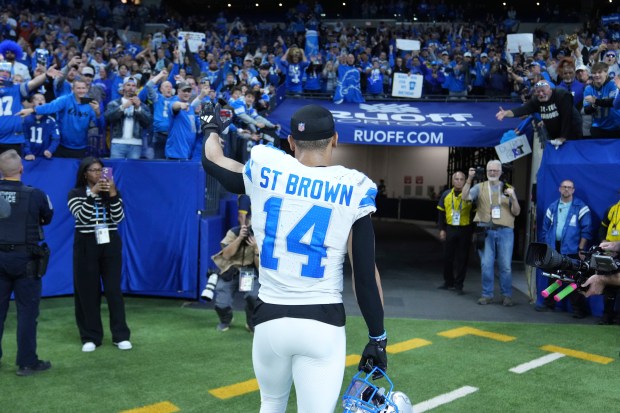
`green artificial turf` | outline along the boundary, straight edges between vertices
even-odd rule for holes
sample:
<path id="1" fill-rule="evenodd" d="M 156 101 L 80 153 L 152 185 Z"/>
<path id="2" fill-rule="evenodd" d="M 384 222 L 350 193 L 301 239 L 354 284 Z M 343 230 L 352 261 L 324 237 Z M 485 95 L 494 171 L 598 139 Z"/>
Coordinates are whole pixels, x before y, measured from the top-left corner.
<path id="1" fill-rule="evenodd" d="M 107 326 L 107 312 L 104 304 L 102 314 L 106 328 L 104 344 L 92 353 L 83 353 L 74 319 L 72 298 L 43 299 L 39 321 L 39 357 L 53 362 L 52 370 L 30 377 L 16 377 L 15 372 L 15 316 L 13 304 L 7 319 L 3 341 L 4 354 L 0 368 L 0 411 L 13 413 L 28 412 L 119 412 L 168 401 L 179 408 L 180 412 L 222 412 L 241 413 L 258 411 L 259 393 L 255 392 L 225 400 L 212 396 L 208 391 L 254 378 L 251 361 L 251 336 L 243 327 L 244 313 L 236 312 L 233 327 L 225 333 L 216 332 L 217 318 L 214 311 L 184 306 L 182 301 L 131 297 L 126 299 L 128 324 L 132 327 L 132 351 L 120 351 L 112 345 Z M 433 344 L 389 356 L 389 374 L 398 390 L 406 392 L 415 404 L 465 386 L 478 387 L 478 392 L 432 410 L 438 412 L 512 412 L 567 411 L 609 412 L 617 410 L 620 381 L 618 353 L 620 326 L 497 323 L 388 319 L 389 345 L 416 338 L 427 340 Z M 510 368 L 550 353 L 539 349 L 545 345 L 552 345 L 612 358 L 612 362 L 604 365 L 571 357 L 565 357 L 521 375 L 508 372 Z M 347 322 L 348 354 L 360 354 L 366 342 L 366 331 L 362 318 L 350 317 Z M 437 333 L 465 326 L 516 337 L 512 342 L 501 342 L 472 335 L 456 338 L 445 338 Z M 350 366 L 345 373 L 345 386 L 356 370 Z M 296 412 L 294 390 L 289 403 L 289 412 Z"/>

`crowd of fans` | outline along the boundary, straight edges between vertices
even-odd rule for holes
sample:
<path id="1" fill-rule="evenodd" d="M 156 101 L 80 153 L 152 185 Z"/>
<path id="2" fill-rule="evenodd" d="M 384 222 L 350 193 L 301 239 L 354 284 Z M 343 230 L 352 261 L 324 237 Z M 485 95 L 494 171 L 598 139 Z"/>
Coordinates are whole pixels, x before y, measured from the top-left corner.
<path id="1" fill-rule="evenodd" d="M 0 131 L 0 148 L 16 144 L 28 160 L 38 156 L 83 156 L 88 152 L 104 156 L 114 144 L 131 146 L 112 152 L 115 157 L 189 159 L 196 155 L 201 138 L 197 115 L 206 101 L 230 106 L 235 116 L 234 143 L 240 136 L 245 144 L 231 146 L 240 158 L 251 142 L 279 140 L 279 126 L 268 120 L 279 87 L 287 94 L 333 99 L 335 103 L 390 98 L 393 78 L 397 72 L 423 77 L 423 97 L 504 99 L 527 100 L 535 84 L 542 80 L 570 90 L 576 107 L 587 115 L 611 117 L 604 128 L 620 129 L 620 117 L 611 103 L 618 89 L 612 79 L 620 71 L 616 54 L 620 47 L 620 25 L 587 25 L 577 33 L 550 34 L 541 30 L 534 33 L 534 53 L 506 53 L 506 35 L 518 30 L 519 20 L 514 8 L 486 14 L 484 22 L 463 23 L 472 10 L 443 1 L 438 3 L 393 1 L 380 5 L 366 0 L 360 4 L 360 17 L 392 14 L 399 18 L 411 14 L 423 20 L 445 19 L 448 23 L 391 24 L 384 21 L 372 26 L 322 22 L 323 6 L 299 0 L 297 7 L 288 10 L 281 24 L 228 18 L 222 11 L 206 18 L 161 14 L 162 10 L 124 3 L 92 2 L 85 10 L 81 1 L 60 0 L 16 5 L 7 1 L 0 13 L 0 60 L 10 65 L 0 66 L 0 81 L 6 84 L 33 86 L 20 89 L 24 109 L 3 110 L 2 116 L 24 116 L 24 141 L 16 142 L 17 131 Z M 191 53 L 189 44 L 178 40 L 180 31 L 205 33 L 205 42 Z M 144 34 L 145 23 L 165 15 L 161 31 Z M 396 39 L 419 40 L 420 50 L 399 50 Z M 317 32 L 316 47 L 308 47 L 306 33 Z M 602 102 L 591 101 L 585 92 L 588 86 Z M 608 74 L 598 79 L 595 74 L 602 66 Z M 66 105 L 57 100 L 73 94 Z M 553 20 L 555 7 L 546 11 Z M 76 112 L 81 121 L 75 124 Z"/>

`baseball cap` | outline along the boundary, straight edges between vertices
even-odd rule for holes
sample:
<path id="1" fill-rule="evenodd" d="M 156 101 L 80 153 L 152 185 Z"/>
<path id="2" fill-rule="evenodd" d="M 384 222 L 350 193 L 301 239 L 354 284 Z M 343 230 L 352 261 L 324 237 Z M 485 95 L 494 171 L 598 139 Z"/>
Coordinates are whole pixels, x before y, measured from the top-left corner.
<path id="1" fill-rule="evenodd" d="M 259 69 L 262 70 L 269 70 L 271 66 L 270 65 L 269 63 L 264 63 L 260 65 Z"/>
<path id="2" fill-rule="evenodd" d="M 441 54 L 442 55 L 448 55 L 450 54 L 446 51 L 442 51 Z"/>
<path id="3" fill-rule="evenodd" d="M 581 65 L 577 67 L 576 66 L 576 71 L 584 70 L 585 71 L 589 73 L 590 73 L 590 69 L 586 66 L 585 65 Z"/>
<path id="4" fill-rule="evenodd" d="M 12 68 L 12 64 L 6 61 L 1 61 L 0 64 L 0 72 L 2 72 L 7 73 L 0 76 L 0 80 L 6 81 L 10 79 L 11 78 Z"/>
<path id="5" fill-rule="evenodd" d="M 472 54 L 469 52 L 465 52 L 463 56 L 466 57 L 472 57 Z"/>
<path id="6" fill-rule="evenodd" d="M 131 77 L 126 77 L 123 81 L 123 85 L 127 84 L 128 83 L 132 83 L 137 84 L 137 82 L 136 78 L 129 76 Z"/>
<path id="7" fill-rule="evenodd" d="M 254 59 L 254 57 L 250 54 L 249 53 L 245 55 L 244 61 L 253 61 Z"/>
<path id="8" fill-rule="evenodd" d="M 488 54 L 485 52 L 481 53 L 480 55 L 481 59 L 483 57 L 488 57 Z"/>
<path id="9" fill-rule="evenodd" d="M 536 61 L 532 61 L 529 65 L 530 66 L 540 66 L 540 63 Z"/>
<path id="10" fill-rule="evenodd" d="M 191 91 L 192 88 L 190 84 L 184 81 L 182 81 L 177 83 L 177 90 L 182 91 L 188 89 L 190 89 Z"/>
<path id="11" fill-rule="evenodd" d="M 81 74 L 83 75 L 87 75 L 94 76 L 94 71 L 92 67 L 86 66 L 82 69 Z"/>
<path id="12" fill-rule="evenodd" d="M 315 104 L 311 104 L 303 107 L 295 112 L 291 118 L 291 135 L 295 140 L 308 141 L 327 139 L 333 136 L 335 132 L 335 126 L 332 113 L 324 107 Z"/>

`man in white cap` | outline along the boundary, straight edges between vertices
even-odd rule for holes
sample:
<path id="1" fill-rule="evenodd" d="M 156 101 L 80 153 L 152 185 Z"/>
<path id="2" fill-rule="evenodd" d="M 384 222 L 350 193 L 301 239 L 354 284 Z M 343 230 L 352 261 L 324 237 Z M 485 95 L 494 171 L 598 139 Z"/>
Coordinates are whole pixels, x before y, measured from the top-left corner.
<path id="1" fill-rule="evenodd" d="M 519 107 L 508 110 L 504 110 L 501 106 L 496 115 L 497 120 L 501 121 L 506 117 L 519 117 L 539 112 L 552 144 L 557 148 L 567 140 L 582 138 L 582 123 L 581 116 L 578 110 L 574 107 L 572 95 L 567 90 L 559 88 L 552 89 L 549 83 L 545 80 L 541 80 L 534 85 L 531 99 Z"/>
<path id="2" fill-rule="evenodd" d="M 254 213 L 253 229 L 258 247 L 261 285 L 254 315 L 253 363 L 261 394 L 261 412 L 282 412 L 286 410 L 291 384 L 295 384 L 298 412 L 332 412 L 336 407 L 344 373 L 346 353 L 345 336 L 345 314 L 342 299 L 343 261 L 348 248 L 354 271 L 355 293 L 369 332 L 369 342 L 364 349 L 358 368 L 370 372 L 374 366 L 387 370 L 387 336 L 384 328 L 382 299 L 379 279 L 375 275 L 374 233 L 370 216 L 375 210 L 376 185 L 360 172 L 340 166 L 331 166 L 332 152 L 338 141 L 333 116 L 327 109 L 317 105 L 307 105 L 295 112 L 291 119 L 288 141 L 295 158 L 269 145 L 258 145 L 252 148 L 250 160 L 244 165 L 223 156 L 219 134 L 226 129 L 229 122 L 221 120 L 219 107 L 206 107 L 201 114 L 201 125 L 206 138 L 203 156 L 203 167 L 230 191 L 249 194 Z"/>

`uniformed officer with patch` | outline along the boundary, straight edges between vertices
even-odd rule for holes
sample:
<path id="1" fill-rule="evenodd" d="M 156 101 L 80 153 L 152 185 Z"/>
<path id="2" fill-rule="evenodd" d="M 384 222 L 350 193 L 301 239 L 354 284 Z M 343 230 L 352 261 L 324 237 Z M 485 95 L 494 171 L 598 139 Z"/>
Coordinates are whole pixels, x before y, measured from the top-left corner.
<path id="1" fill-rule="evenodd" d="M 17 312 L 17 355 L 16 360 L 18 376 L 28 376 L 51 368 L 51 362 L 39 360 L 36 350 L 36 332 L 42 283 L 41 278 L 45 272 L 50 251 L 45 244 L 39 245 L 43 238 L 42 225 L 50 224 L 53 214 L 53 209 L 48 197 L 40 190 L 24 185 L 21 181 L 23 170 L 21 159 L 16 150 L 12 149 L 0 154 L 0 172 L 3 178 L 0 182 L 0 195 L 10 206 L 10 215 L 0 219 L 0 341 L 2 337 L 11 294 L 14 293 Z M 0 347 L 0 358 L 2 352 Z"/>

